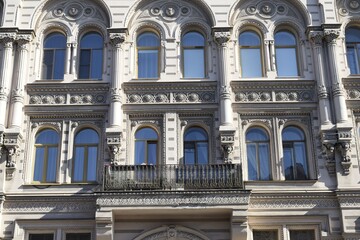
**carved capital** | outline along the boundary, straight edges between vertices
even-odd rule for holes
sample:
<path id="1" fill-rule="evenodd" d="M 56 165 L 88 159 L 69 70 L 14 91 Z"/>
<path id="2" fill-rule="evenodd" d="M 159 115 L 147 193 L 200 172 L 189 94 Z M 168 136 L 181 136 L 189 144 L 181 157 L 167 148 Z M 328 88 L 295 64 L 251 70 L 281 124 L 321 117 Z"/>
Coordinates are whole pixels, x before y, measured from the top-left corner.
<path id="1" fill-rule="evenodd" d="M 14 89 L 12 92 L 12 100 L 15 102 L 23 102 L 24 98 L 23 91 L 23 89 Z"/>
<path id="2" fill-rule="evenodd" d="M 126 40 L 126 33 L 111 33 L 109 34 L 110 42 L 114 47 L 120 47 L 122 43 Z"/>
<path id="3" fill-rule="evenodd" d="M 13 46 L 14 40 L 15 42 L 16 34 L 14 33 L 1 33 L 0 36 L 0 42 L 3 44 L 4 48 L 12 48 Z"/>
<path id="4" fill-rule="evenodd" d="M 121 149 L 121 144 L 122 132 L 119 132 L 107 131 L 106 136 L 107 145 L 109 150 L 109 153 L 112 165 L 120 165 L 120 158 L 119 160 Z"/>
<path id="5" fill-rule="evenodd" d="M 335 44 L 337 39 L 338 38 L 340 34 L 340 30 L 338 29 L 325 29 L 324 32 L 324 38 L 328 44 Z"/>
<path id="6" fill-rule="evenodd" d="M 114 102 L 121 102 L 121 89 L 117 88 L 111 88 L 111 101 Z"/>
<path id="7" fill-rule="evenodd" d="M 345 88 L 344 88 L 343 84 L 339 83 L 334 83 L 336 84 L 333 84 L 332 88 L 332 92 L 333 96 L 345 96 L 346 94 Z"/>
<path id="8" fill-rule="evenodd" d="M 29 45 L 29 42 L 32 40 L 32 36 L 28 34 L 21 34 L 16 36 L 16 41 L 18 44 L 18 45 L 20 48 L 21 49 L 27 50 Z"/>
<path id="9" fill-rule="evenodd" d="M 220 32 L 214 32 L 214 41 L 220 46 L 224 46 L 222 47 L 226 46 L 226 45 L 230 38 L 230 32 L 226 31 L 227 32 L 223 31 L 218 31 Z"/>
<path id="10" fill-rule="evenodd" d="M 322 85 L 318 87 L 318 97 L 322 99 L 327 99 L 328 97 L 328 93 L 327 88 L 323 85 Z"/>
<path id="11" fill-rule="evenodd" d="M 317 46 L 321 46 L 323 41 L 324 33 L 321 31 L 310 31 L 308 36 L 309 38 L 309 39 L 313 45 Z"/>

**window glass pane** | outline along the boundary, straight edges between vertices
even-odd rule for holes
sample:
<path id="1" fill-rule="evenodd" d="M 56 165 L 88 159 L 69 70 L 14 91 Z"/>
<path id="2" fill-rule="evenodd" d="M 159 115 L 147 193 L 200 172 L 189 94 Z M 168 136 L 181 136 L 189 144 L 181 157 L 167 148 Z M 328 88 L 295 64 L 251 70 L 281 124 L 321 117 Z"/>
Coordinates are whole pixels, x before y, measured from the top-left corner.
<path id="1" fill-rule="evenodd" d="M 242 77 L 261 77 L 262 75 L 262 69 L 261 56 L 260 49 L 242 49 L 240 50 L 241 60 L 241 71 Z"/>
<path id="2" fill-rule="evenodd" d="M 191 165 L 195 164 L 195 145 L 192 141 L 191 143 L 185 143 L 184 150 L 184 158 L 185 158 L 184 162 L 185 164 L 189 164 Z"/>
<path id="3" fill-rule="evenodd" d="M 206 142 L 198 142 L 197 145 L 197 164 L 208 164 L 208 143 Z"/>
<path id="4" fill-rule="evenodd" d="M 315 234 L 314 230 L 290 230 L 290 240 L 315 240 Z"/>
<path id="5" fill-rule="evenodd" d="M 139 50 L 138 53 L 138 77 L 141 78 L 158 78 L 158 50 Z"/>
<path id="6" fill-rule="evenodd" d="M 250 31 L 245 32 L 241 33 L 239 38 L 239 42 L 241 46 L 260 46 L 260 38 L 257 33 Z"/>
<path id="7" fill-rule="evenodd" d="M 250 130 L 249 130 L 246 135 L 246 140 L 249 141 L 266 141 L 268 140 L 268 136 L 267 135 L 264 131 L 264 130 L 258 128 L 254 128 Z"/>
<path id="8" fill-rule="evenodd" d="M 76 147 L 75 150 L 75 157 L 73 173 L 73 181 L 78 182 L 84 181 L 83 180 L 84 169 L 85 157 L 85 148 L 83 147 Z"/>
<path id="9" fill-rule="evenodd" d="M 160 45 L 160 41 L 157 35 L 154 33 L 147 32 L 140 35 L 137 39 L 137 46 L 140 47 L 158 47 Z"/>
<path id="10" fill-rule="evenodd" d="M 291 33 L 289 32 L 283 31 L 281 32 L 277 32 L 275 35 L 275 46 L 292 46 L 296 45 L 296 40 L 295 36 Z"/>
<path id="11" fill-rule="evenodd" d="M 44 41 L 44 48 L 62 49 L 65 49 L 66 47 L 66 37 L 63 35 L 59 33 L 52 33 L 47 36 Z"/>
<path id="12" fill-rule="evenodd" d="M 102 77 L 103 50 L 103 37 L 99 34 L 95 32 L 91 32 L 86 34 L 81 40 L 80 46 L 81 50 L 80 55 L 79 78 L 86 79 L 90 78 L 91 79 L 101 79 Z"/>
<path id="13" fill-rule="evenodd" d="M 347 57 L 348 65 L 350 69 L 350 73 L 353 74 L 359 74 L 359 61 L 358 56 L 356 52 L 355 46 L 347 46 Z"/>
<path id="14" fill-rule="evenodd" d="M 90 65 L 91 51 L 89 50 L 81 50 L 80 55 L 80 59 L 79 74 L 79 78 L 83 79 L 87 79 L 90 78 Z"/>
<path id="15" fill-rule="evenodd" d="M 47 79 L 51 79 L 52 78 L 53 66 L 54 54 L 54 50 L 44 50 L 43 62 L 42 69 L 42 74 L 43 78 Z"/>
<path id="16" fill-rule="evenodd" d="M 53 240 L 54 238 L 54 234 L 48 233 L 46 234 L 29 234 L 29 240 Z"/>
<path id="17" fill-rule="evenodd" d="M 55 53 L 55 60 L 54 58 L 55 64 L 54 62 L 55 67 L 54 68 L 53 79 L 63 79 L 64 75 L 65 59 L 65 50 L 56 50 Z"/>
<path id="18" fill-rule="evenodd" d="M 139 130 L 138 130 L 135 135 L 135 138 L 138 139 L 146 139 L 153 140 L 158 138 L 156 131 L 151 128 L 143 128 Z"/>
<path id="19" fill-rule="evenodd" d="M 101 50 L 103 47 L 103 39 L 101 35 L 95 32 L 91 32 L 86 34 L 82 37 L 80 44 L 80 48 L 84 48 L 93 49 L 93 48 L 98 49 L 100 48 Z"/>
<path id="20" fill-rule="evenodd" d="M 292 148 L 286 147 L 284 145 L 283 150 L 283 158 L 285 173 L 285 179 L 288 180 L 293 180 L 294 178 L 294 176 L 293 171 L 294 173 L 293 165 L 293 161 L 292 157 L 293 155 Z"/>
<path id="21" fill-rule="evenodd" d="M 91 74 L 91 78 L 94 79 L 102 79 L 102 75 L 103 59 L 103 51 L 101 50 L 93 50 L 92 53 L 92 59 Z"/>
<path id="22" fill-rule="evenodd" d="M 135 165 L 140 165 L 145 163 L 146 143 L 145 141 L 135 141 Z"/>
<path id="23" fill-rule="evenodd" d="M 276 64 L 278 76 L 298 76 L 296 49 L 294 48 L 276 48 L 276 53 L 275 51 L 276 57 Z"/>
<path id="24" fill-rule="evenodd" d="M 278 240 L 278 231 L 276 230 L 253 230 L 253 240 Z"/>
<path id="25" fill-rule="evenodd" d="M 149 143 L 147 147 L 148 147 L 147 152 L 148 150 L 148 154 L 147 158 L 148 160 L 147 164 L 150 165 L 156 165 L 157 155 L 157 144 L 155 143 Z"/>
<path id="26" fill-rule="evenodd" d="M 91 233 L 67 233 L 66 236 L 66 240 L 91 240 Z"/>
<path id="27" fill-rule="evenodd" d="M 296 179 L 301 180 L 309 179 L 308 178 L 307 162 L 306 155 L 306 151 L 305 144 L 302 142 L 295 142 L 294 145 L 296 157 Z"/>
<path id="28" fill-rule="evenodd" d="M 38 144 L 58 144 L 59 138 L 58 133 L 56 131 L 49 129 L 41 131 L 39 134 L 37 134 L 35 143 Z"/>
<path id="29" fill-rule="evenodd" d="M 300 141 L 305 139 L 304 136 L 303 132 L 299 129 L 295 127 L 288 127 L 283 130 L 282 137 L 283 141 L 293 141 L 300 140 Z"/>
<path id="30" fill-rule="evenodd" d="M 57 157 L 57 147 L 49 147 L 48 150 L 47 168 L 46 178 L 46 182 L 55 182 L 56 180 L 56 175 Z"/>
<path id="31" fill-rule="evenodd" d="M 75 142 L 77 144 L 97 144 L 99 141 L 99 137 L 96 131 L 91 129 L 86 129 L 81 131 L 76 135 Z"/>
<path id="32" fill-rule="evenodd" d="M 34 175 L 33 180 L 36 181 L 40 181 L 40 183 L 43 179 L 43 176 L 44 160 L 45 149 L 43 148 L 37 147 L 36 150 L 36 154 L 34 168 Z"/>
<path id="33" fill-rule="evenodd" d="M 202 128 L 194 127 L 195 128 L 190 128 L 186 131 L 184 139 L 186 140 L 184 141 L 206 141 L 208 140 L 207 133 Z"/>
<path id="34" fill-rule="evenodd" d="M 269 156 L 269 147 L 268 143 L 260 143 L 259 146 L 259 152 L 260 170 L 260 179 L 258 180 L 270 180 L 270 175 Z"/>
<path id="35" fill-rule="evenodd" d="M 87 177 L 87 181 L 96 181 L 96 177 L 97 163 L 97 147 L 88 147 L 88 156 Z"/>
<path id="36" fill-rule="evenodd" d="M 247 151 L 248 169 L 248 180 L 257 180 L 258 176 L 257 175 L 257 170 L 258 168 L 256 158 L 256 144 L 247 143 Z"/>
<path id="37" fill-rule="evenodd" d="M 184 53 L 183 51 L 184 57 L 183 61 L 184 67 L 184 77 L 187 78 L 204 78 L 205 76 L 204 70 L 205 66 L 204 57 L 204 49 L 184 49 Z"/>
<path id="38" fill-rule="evenodd" d="M 187 47 L 192 46 L 192 47 L 197 46 L 205 46 L 205 41 L 203 35 L 197 32 L 189 32 L 183 36 L 182 42 L 183 46 Z"/>
<path id="39" fill-rule="evenodd" d="M 347 29 L 346 30 L 346 41 L 347 43 L 352 42 L 350 43 L 360 42 L 360 29 L 356 28 L 349 28 Z"/>

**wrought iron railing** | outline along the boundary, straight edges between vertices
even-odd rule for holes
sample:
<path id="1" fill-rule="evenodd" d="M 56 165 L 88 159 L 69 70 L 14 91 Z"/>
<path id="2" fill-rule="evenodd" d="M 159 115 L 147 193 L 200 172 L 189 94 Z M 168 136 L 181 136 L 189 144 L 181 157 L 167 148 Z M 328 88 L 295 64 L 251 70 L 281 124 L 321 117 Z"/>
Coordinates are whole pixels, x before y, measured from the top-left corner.
<path id="1" fill-rule="evenodd" d="M 242 188 L 242 182 L 241 165 L 237 164 L 211 164 L 207 165 L 131 165 L 109 166 L 105 166 L 104 179 L 104 191 L 123 190 L 180 190 L 203 189 L 221 189 Z"/>

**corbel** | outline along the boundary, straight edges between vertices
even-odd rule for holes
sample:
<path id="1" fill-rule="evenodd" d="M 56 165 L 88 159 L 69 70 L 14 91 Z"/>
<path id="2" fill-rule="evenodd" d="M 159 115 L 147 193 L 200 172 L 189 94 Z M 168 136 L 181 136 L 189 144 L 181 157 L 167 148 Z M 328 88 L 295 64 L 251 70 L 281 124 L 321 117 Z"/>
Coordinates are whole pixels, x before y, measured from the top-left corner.
<path id="1" fill-rule="evenodd" d="M 343 174 L 348 175 L 350 171 L 351 161 L 350 153 L 351 149 L 351 143 L 352 137 L 351 128 L 345 128 L 343 129 L 338 129 L 337 134 L 338 143 L 337 144 L 339 151 L 341 155 L 341 165 L 343 169 Z"/>
<path id="2" fill-rule="evenodd" d="M 223 158 L 224 163 L 228 163 L 231 164 L 232 162 L 231 154 L 232 154 L 234 147 L 235 130 L 231 129 L 227 130 L 220 130 L 220 142 Z"/>
<path id="3" fill-rule="evenodd" d="M 333 176 L 336 172 L 336 167 L 335 152 L 337 144 L 337 136 L 335 132 L 329 131 L 325 131 L 320 134 L 321 138 L 322 146 L 322 153 L 326 161 L 325 165 L 329 174 Z"/>
<path id="4" fill-rule="evenodd" d="M 110 157 L 110 161 L 111 165 L 116 165 L 114 166 L 120 165 L 120 160 L 121 144 L 122 132 L 114 131 L 107 131 L 106 134 L 106 140 L 109 151 Z"/>
<path id="5" fill-rule="evenodd" d="M 14 177 L 14 173 L 17 167 L 17 159 L 19 155 L 20 149 L 20 145 L 22 141 L 22 135 L 18 133 L 5 133 L 3 139 L 3 145 L 5 149 L 6 153 L 6 180 L 10 180 Z"/>

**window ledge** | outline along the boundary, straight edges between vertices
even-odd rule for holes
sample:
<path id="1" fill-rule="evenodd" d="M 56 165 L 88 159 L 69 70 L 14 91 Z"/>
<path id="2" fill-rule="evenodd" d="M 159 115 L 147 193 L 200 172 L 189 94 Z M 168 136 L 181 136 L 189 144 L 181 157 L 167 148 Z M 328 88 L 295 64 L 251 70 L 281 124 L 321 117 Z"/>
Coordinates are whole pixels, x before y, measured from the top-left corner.
<path id="1" fill-rule="evenodd" d="M 314 187 L 314 185 L 319 181 L 317 180 L 311 179 L 309 180 L 280 180 L 260 181 L 244 181 L 245 189 L 253 189 L 262 188 L 265 186 L 270 189 L 281 189 L 283 190 L 284 188 L 291 189 L 304 189 L 304 187 Z"/>

